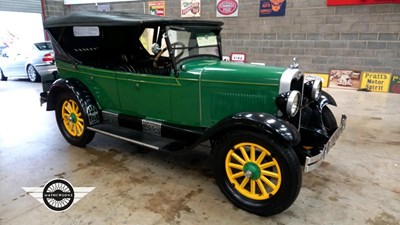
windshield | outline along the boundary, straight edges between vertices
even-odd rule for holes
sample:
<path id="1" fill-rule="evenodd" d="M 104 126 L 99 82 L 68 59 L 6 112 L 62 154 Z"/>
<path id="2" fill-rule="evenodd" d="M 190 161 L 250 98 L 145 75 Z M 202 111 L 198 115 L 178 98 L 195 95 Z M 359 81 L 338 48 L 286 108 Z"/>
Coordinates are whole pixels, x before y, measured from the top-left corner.
<path id="1" fill-rule="evenodd" d="M 207 30 L 200 30 L 196 29 L 188 30 L 180 30 L 172 28 L 168 31 L 168 35 L 174 55 L 176 62 L 178 62 L 186 58 L 190 57 L 205 56 L 220 57 L 218 42 L 218 32 Z"/>

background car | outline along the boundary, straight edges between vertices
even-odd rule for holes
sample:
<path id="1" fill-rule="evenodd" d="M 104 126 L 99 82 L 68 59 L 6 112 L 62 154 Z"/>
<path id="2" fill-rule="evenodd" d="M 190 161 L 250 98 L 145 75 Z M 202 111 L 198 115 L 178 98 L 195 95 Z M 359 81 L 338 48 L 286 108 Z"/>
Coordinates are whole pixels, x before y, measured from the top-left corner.
<path id="1" fill-rule="evenodd" d="M 30 81 L 35 82 L 40 81 L 40 77 L 44 75 L 51 74 L 57 70 L 55 64 L 54 57 L 54 53 L 51 42 L 39 42 L 29 46 L 19 45 L 15 45 L 11 47 L 4 49 L 3 52 L 4 54 L 0 58 L 0 70 L 1 80 L 5 81 L 8 77 L 25 78 L 27 77 Z"/>

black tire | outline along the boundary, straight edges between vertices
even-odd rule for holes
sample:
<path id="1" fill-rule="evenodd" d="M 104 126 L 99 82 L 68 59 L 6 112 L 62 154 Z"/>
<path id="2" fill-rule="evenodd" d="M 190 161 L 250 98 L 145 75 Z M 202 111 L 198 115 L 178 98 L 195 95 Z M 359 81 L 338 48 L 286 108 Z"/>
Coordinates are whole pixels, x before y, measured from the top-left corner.
<path id="1" fill-rule="evenodd" d="M 322 120 L 325 127 L 327 131 L 330 135 L 338 128 L 337 122 L 335 117 L 331 110 L 328 107 L 324 107 L 322 110 Z"/>
<path id="2" fill-rule="evenodd" d="M 86 113 L 79 102 L 72 94 L 68 93 L 61 93 L 58 97 L 55 112 L 57 123 L 60 130 L 65 139 L 71 144 L 77 146 L 82 147 L 91 142 L 94 138 L 95 132 L 91 131 L 87 129 L 88 121 Z M 68 107 L 71 110 L 68 113 Z M 64 118 L 62 115 L 64 112 Z"/>
<path id="3" fill-rule="evenodd" d="M 40 76 L 36 70 L 33 65 L 29 64 L 27 67 L 26 71 L 27 73 L 28 79 L 32 82 L 39 82 L 40 80 Z"/>
<path id="4" fill-rule="evenodd" d="M 269 136 L 259 133 L 247 131 L 238 131 L 225 136 L 222 140 L 217 142 L 213 155 L 214 159 L 214 173 L 217 185 L 227 198 L 237 207 L 249 212 L 262 216 L 269 216 L 280 213 L 290 207 L 296 199 L 300 191 L 302 180 L 302 174 L 299 161 L 293 149 L 280 144 L 271 139 Z M 244 160 L 245 164 L 233 156 L 233 153 L 240 153 L 236 155 L 245 159 L 244 155 L 240 149 L 241 146 L 247 152 L 251 152 L 251 146 L 254 146 L 254 157 L 250 154 L 248 160 Z M 264 163 L 274 164 L 266 168 L 260 168 L 259 165 L 268 165 Z M 239 187 L 246 179 L 250 180 L 243 187 Z M 268 185 L 265 179 L 269 180 L 274 186 Z M 244 176 L 234 176 L 246 171 Z M 266 151 L 264 158 L 258 158 Z M 248 171 L 253 171 L 248 179 Z M 267 175 L 264 173 L 270 173 L 274 174 L 275 178 L 271 175 Z M 234 163 L 240 168 L 232 167 Z M 260 189 L 264 186 L 264 192 Z M 258 172 L 254 166 L 258 167 Z M 232 166 L 226 166 L 227 163 Z"/>
<path id="5" fill-rule="evenodd" d="M 7 77 L 5 77 L 2 70 L 0 68 L 0 73 L 1 79 L 0 77 L 1 81 L 7 81 Z"/>

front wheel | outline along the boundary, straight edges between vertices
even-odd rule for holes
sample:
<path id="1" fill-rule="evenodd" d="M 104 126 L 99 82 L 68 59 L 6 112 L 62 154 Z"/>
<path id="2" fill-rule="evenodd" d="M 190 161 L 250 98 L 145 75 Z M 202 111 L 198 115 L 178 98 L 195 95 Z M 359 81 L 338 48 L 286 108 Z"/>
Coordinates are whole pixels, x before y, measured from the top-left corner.
<path id="1" fill-rule="evenodd" d="M 60 130 L 65 139 L 71 144 L 73 145 L 82 147 L 89 143 L 94 137 L 95 133 L 87 129 L 88 120 L 86 115 L 80 103 L 69 93 L 62 93 L 59 97 L 57 102 L 55 111 L 57 123 Z"/>
<path id="2" fill-rule="evenodd" d="M 302 175 L 298 159 L 293 149 L 289 147 L 283 146 L 273 140 L 268 136 L 256 132 L 240 131 L 225 136 L 223 140 L 218 142 L 213 153 L 214 157 L 214 172 L 216 181 L 220 189 L 230 201 L 238 207 L 249 212 L 262 216 L 268 216 L 280 213 L 290 207 L 297 197 L 299 193 L 301 186 Z"/>

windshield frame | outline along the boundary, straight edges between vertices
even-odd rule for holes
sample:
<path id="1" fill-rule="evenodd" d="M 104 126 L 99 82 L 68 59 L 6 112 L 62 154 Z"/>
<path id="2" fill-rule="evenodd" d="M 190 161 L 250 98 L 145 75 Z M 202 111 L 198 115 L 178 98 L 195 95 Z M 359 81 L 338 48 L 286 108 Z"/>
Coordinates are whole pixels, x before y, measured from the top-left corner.
<path id="1" fill-rule="evenodd" d="M 210 58 L 210 57 L 222 60 L 222 50 L 220 33 L 222 29 L 221 27 L 209 26 L 184 26 L 186 27 L 178 26 L 170 26 L 166 28 L 166 32 L 164 36 L 167 46 L 170 58 L 171 58 L 174 69 L 175 75 L 176 77 L 178 74 L 178 64 L 180 64 L 188 59 L 198 58 Z M 189 51 L 189 49 L 193 50 L 194 47 L 189 46 L 181 47 L 173 47 L 173 43 L 171 43 L 170 32 L 172 30 L 178 32 L 182 31 L 189 32 L 191 36 L 196 34 L 203 33 L 214 33 L 216 36 L 216 45 L 198 46 L 197 45 L 197 49 L 205 48 L 210 47 L 216 47 L 217 49 L 216 54 L 199 54 L 191 55 L 181 58 L 177 58 L 174 51 L 182 49 Z"/>

